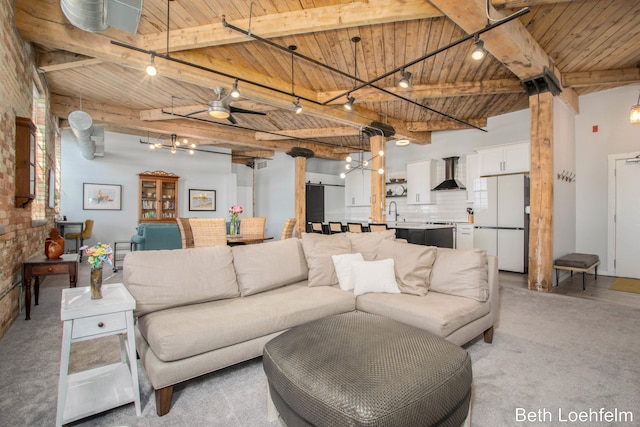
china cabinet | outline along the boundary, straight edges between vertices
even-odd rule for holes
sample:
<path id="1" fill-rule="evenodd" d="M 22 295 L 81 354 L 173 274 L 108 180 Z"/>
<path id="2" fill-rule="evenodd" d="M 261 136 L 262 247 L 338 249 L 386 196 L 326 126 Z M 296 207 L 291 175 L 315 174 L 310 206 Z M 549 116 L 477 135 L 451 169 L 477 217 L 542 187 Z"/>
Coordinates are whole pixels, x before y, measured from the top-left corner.
<path id="1" fill-rule="evenodd" d="M 178 215 L 178 183 L 179 177 L 173 173 L 161 171 L 147 171 L 139 174 L 139 222 L 174 222 Z"/>

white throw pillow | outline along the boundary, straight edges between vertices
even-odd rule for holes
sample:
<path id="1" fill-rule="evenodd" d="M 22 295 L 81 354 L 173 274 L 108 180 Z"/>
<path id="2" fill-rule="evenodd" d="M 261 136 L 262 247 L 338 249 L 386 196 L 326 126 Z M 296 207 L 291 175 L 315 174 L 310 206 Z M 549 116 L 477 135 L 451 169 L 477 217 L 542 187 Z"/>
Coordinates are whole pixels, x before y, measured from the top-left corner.
<path id="1" fill-rule="evenodd" d="M 364 259 L 361 253 L 357 253 L 353 254 L 332 255 L 332 258 L 335 270 L 337 275 L 340 288 L 346 291 L 354 289 L 354 284 L 352 278 L 352 263 L 364 261 Z"/>
<path id="2" fill-rule="evenodd" d="M 400 293 L 395 276 L 393 259 L 383 259 L 385 260 L 354 262 L 351 264 L 352 270 L 352 278 L 354 285 L 354 294 L 357 295 L 376 292 L 381 293 Z"/>

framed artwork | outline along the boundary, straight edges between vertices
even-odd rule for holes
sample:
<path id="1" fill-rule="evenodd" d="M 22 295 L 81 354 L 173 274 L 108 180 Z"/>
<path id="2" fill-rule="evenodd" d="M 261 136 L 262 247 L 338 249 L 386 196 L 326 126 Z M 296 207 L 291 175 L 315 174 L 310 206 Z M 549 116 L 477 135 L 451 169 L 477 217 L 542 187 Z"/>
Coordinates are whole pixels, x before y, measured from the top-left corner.
<path id="1" fill-rule="evenodd" d="M 216 211 L 216 190 L 189 189 L 189 211 Z"/>
<path id="2" fill-rule="evenodd" d="M 121 210 L 121 199 L 122 185 L 83 183 L 83 210 Z"/>
<path id="3" fill-rule="evenodd" d="M 48 190 L 49 188 L 48 197 L 48 207 L 51 208 L 55 208 L 55 174 L 53 170 L 54 169 L 51 169 L 49 175 L 49 180 L 48 184 L 49 184 Z"/>

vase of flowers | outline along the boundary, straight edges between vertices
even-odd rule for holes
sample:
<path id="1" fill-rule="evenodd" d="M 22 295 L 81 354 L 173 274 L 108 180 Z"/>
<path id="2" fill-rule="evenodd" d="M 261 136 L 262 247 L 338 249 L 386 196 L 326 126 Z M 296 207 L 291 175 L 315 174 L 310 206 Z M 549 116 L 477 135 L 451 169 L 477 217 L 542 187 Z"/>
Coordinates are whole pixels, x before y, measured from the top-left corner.
<path id="1" fill-rule="evenodd" d="M 228 211 L 230 214 L 230 235 L 234 236 L 239 235 L 240 229 L 239 214 L 243 213 L 243 208 L 240 206 L 232 205 Z"/>
<path id="2" fill-rule="evenodd" d="M 91 295 L 91 299 L 102 299 L 102 293 L 101 289 L 102 283 L 102 269 L 104 265 L 111 265 L 113 253 L 109 244 L 98 243 L 97 245 L 91 247 L 87 246 L 83 246 L 79 249 L 84 251 L 87 256 L 87 260 L 91 267 L 90 285 Z"/>

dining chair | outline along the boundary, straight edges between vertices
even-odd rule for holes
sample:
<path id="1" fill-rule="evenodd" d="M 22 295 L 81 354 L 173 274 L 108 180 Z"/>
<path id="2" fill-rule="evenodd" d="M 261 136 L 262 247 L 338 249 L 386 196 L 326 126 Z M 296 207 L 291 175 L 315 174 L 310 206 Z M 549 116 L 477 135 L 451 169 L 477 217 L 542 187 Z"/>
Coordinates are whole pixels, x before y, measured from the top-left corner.
<path id="1" fill-rule="evenodd" d="M 189 222 L 193 236 L 194 248 L 205 247 L 227 244 L 226 231 L 226 222 L 224 218 L 189 218 Z"/>
<path id="2" fill-rule="evenodd" d="M 329 234 L 333 234 L 342 233 L 343 231 L 341 222 L 334 222 L 330 221 L 329 224 Z"/>
<path id="3" fill-rule="evenodd" d="M 189 248 L 194 248 L 194 243 L 193 234 L 190 223 L 190 218 L 177 218 L 177 224 L 179 228 L 181 237 L 182 245 L 182 249 Z"/>
<path id="4" fill-rule="evenodd" d="M 80 253 L 80 261 L 82 261 L 82 252 L 78 249 L 84 245 L 84 240 L 87 239 L 87 240 L 91 238 L 93 226 L 95 221 L 91 219 L 86 219 L 84 225 L 82 232 L 78 232 L 66 233 L 64 237 L 66 239 L 75 240 L 76 245 L 75 250 Z"/>
<path id="5" fill-rule="evenodd" d="M 380 232 L 385 231 L 388 229 L 387 224 L 373 223 L 371 224 L 369 224 L 369 228 L 370 232 Z"/>
<path id="6" fill-rule="evenodd" d="M 264 231 L 265 227 L 266 219 L 265 217 L 246 217 L 241 219 L 240 224 L 240 234 L 244 237 L 250 237 L 255 236 L 260 237 L 264 237 Z"/>
<path id="7" fill-rule="evenodd" d="M 311 231 L 314 233 L 318 233 L 323 234 L 323 229 L 322 222 L 318 221 L 310 221 L 311 227 Z"/>
<path id="8" fill-rule="evenodd" d="M 293 237 L 293 233 L 295 226 L 296 222 L 296 218 L 287 218 L 285 222 L 281 236 L 281 240 L 284 240 Z"/>
<path id="9" fill-rule="evenodd" d="M 362 224 L 360 223 L 347 223 L 347 230 L 350 232 L 355 233 L 359 233 L 363 232 Z"/>

